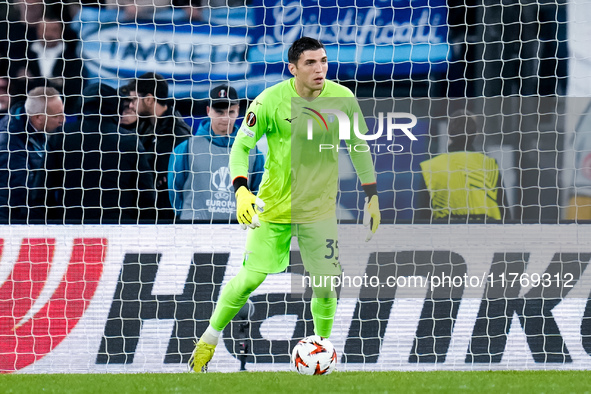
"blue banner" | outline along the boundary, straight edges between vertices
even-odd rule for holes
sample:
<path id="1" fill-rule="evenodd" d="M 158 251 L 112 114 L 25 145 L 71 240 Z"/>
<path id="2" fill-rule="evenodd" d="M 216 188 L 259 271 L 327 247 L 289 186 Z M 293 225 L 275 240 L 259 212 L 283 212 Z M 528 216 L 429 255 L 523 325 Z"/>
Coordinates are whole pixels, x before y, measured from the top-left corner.
<path id="1" fill-rule="evenodd" d="M 264 89 L 289 76 L 286 52 L 293 41 L 303 35 L 319 38 L 326 46 L 329 59 L 329 78 L 364 80 L 383 80 L 402 79 L 445 71 L 449 57 L 449 46 L 447 42 L 447 9 L 445 0 L 331 0 L 322 2 L 311 0 L 253 0 L 250 7 L 212 8 L 204 13 L 204 23 L 189 23 L 183 11 L 178 9 L 157 12 L 151 21 L 127 21 L 122 19 L 120 11 L 83 6 L 77 25 L 82 40 L 80 51 L 90 77 L 106 79 L 116 85 L 147 72 L 157 72 L 169 79 L 172 97 L 205 98 L 212 85 L 230 81 L 242 97 L 254 98 Z"/>
<path id="2" fill-rule="evenodd" d="M 401 78 L 433 72 L 444 72 L 450 55 L 447 40 L 447 8 L 445 0 L 328 0 L 320 2 L 316 0 L 253 0 L 256 31 L 253 35 L 258 38 L 249 50 L 249 62 L 265 62 L 267 70 L 281 72 L 287 59 L 287 51 L 292 42 L 303 35 L 317 38 L 326 45 L 327 54 L 332 66 L 329 70 L 329 78 L 365 80 Z"/>
<path id="3" fill-rule="evenodd" d="M 235 81 L 235 87 L 245 95 L 246 84 L 250 66 L 246 58 L 247 49 L 251 39 L 247 31 L 245 19 L 246 13 L 242 9 L 242 23 L 233 26 L 213 23 L 191 24 L 184 20 L 182 11 L 157 12 L 153 21 L 134 21 L 118 20 L 119 13 L 115 10 L 108 10 L 84 7 L 80 15 L 81 56 L 85 61 L 86 68 L 92 78 L 102 78 L 116 85 L 147 72 L 158 72 L 169 80 L 172 97 L 205 97 L 213 85 L 228 81 Z M 254 86 L 261 82 L 249 77 L 248 82 Z M 264 80 L 263 86 L 257 87 L 257 91 L 264 89 Z"/>

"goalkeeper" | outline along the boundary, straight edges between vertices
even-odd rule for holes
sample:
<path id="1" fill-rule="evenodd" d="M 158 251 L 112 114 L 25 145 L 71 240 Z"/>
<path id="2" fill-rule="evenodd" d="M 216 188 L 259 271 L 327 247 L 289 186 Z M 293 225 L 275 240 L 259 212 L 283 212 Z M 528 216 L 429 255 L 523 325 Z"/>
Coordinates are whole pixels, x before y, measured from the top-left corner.
<path id="1" fill-rule="evenodd" d="M 230 157 L 230 167 L 237 203 L 237 219 L 244 229 L 249 227 L 243 264 L 238 274 L 227 283 L 221 294 L 207 329 L 198 342 L 189 362 L 191 368 L 197 372 L 206 371 L 222 331 L 247 301 L 250 295 L 265 279 L 268 274 L 282 272 L 288 267 L 291 238 L 297 236 L 304 265 L 311 276 L 323 278 L 341 275 L 341 267 L 338 261 L 336 198 L 338 186 L 338 153 L 341 118 L 336 122 L 329 116 L 325 120 L 318 103 L 334 104 L 351 119 L 357 121 L 356 133 L 367 133 L 367 128 L 357 102 L 349 89 L 326 79 L 328 62 L 324 45 L 313 38 L 303 37 L 293 43 L 288 52 L 289 69 L 293 77 L 263 91 L 250 106 L 232 149 Z M 353 133 L 347 142 L 353 163 L 366 193 L 364 224 L 371 225 L 366 242 L 377 229 L 380 219 L 376 182 L 372 159 L 366 142 Z M 311 306 L 315 333 L 322 337 L 330 337 L 337 305 L 337 296 L 328 279 L 328 286 L 317 286 L 313 279 L 313 296 Z M 249 152 L 263 135 L 266 135 L 269 149 L 258 198 L 251 193 L 247 185 Z M 310 138 L 312 125 L 314 139 Z"/>

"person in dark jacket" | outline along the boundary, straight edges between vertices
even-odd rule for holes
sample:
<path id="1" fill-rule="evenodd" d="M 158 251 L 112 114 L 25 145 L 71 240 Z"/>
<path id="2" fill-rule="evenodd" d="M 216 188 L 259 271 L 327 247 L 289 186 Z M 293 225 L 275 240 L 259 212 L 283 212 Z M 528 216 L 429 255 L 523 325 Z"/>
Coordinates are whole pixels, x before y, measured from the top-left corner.
<path id="1" fill-rule="evenodd" d="M 115 223 L 136 222 L 153 213 L 155 202 L 154 179 L 143 148 L 136 134 L 119 133 L 119 98 L 115 89 L 103 83 L 96 83 L 85 88 L 82 109 L 83 114 L 72 130 L 62 134 L 62 138 L 54 140 L 48 162 L 49 169 L 53 170 L 50 185 L 57 188 L 59 198 L 57 212 L 64 221 L 79 223 Z"/>
<path id="2" fill-rule="evenodd" d="M 53 88 L 38 87 L 29 92 L 25 102 L 18 102 L 10 109 L 10 113 L 0 121 L 0 222 L 9 223 L 16 219 L 30 221 L 45 219 L 47 202 L 46 195 L 46 172 L 45 165 L 48 135 L 61 127 L 65 120 L 64 107 L 58 91 Z"/>
<path id="3" fill-rule="evenodd" d="M 14 24 L 10 28 L 10 41 L 7 54 L 9 60 L 8 67 L 8 73 L 11 78 L 10 93 L 16 101 L 32 88 L 40 86 L 50 86 L 55 88 L 64 95 L 65 111 L 69 114 L 78 114 L 80 110 L 82 88 L 85 71 L 78 47 L 79 40 L 76 34 L 64 19 L 63 5 L 59 3 L 46 5 L 42 19 L 30 24 Z"/>
<path id="4" fill-rule="evenodd" d="M 140 118 L 138 128 L 140 139 L 149 157 L 149 161 L 155 175 L 155 186 L 157 190 L 156 204 L 157 208 L 157 221 L 174 221 L 175 213 L 169 200 L 168 191 L 168 169 L 169 159 L 175 147 L 189 139 L 192 133 L 190 127 L 174 109 L 168 97 L 168 83 L 161 75 L 154 73 L 145 73 L 135 80 L 131 82 L 129 90 L 137 95 L 137 99 L 131 102 L 130 108 L 135 109 Z"/>

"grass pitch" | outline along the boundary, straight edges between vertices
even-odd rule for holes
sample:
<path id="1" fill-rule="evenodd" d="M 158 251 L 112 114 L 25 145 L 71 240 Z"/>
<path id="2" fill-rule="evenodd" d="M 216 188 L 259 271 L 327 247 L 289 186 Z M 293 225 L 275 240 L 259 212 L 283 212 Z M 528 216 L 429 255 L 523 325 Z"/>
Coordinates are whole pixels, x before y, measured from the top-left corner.
<path id="1" fill-rule="evenodd" d="M 78 374 L 28 375 L 22 374 L 6 375 L 0 376 L 0 393 L 8 393 L 193 393 L 319 393 L 424 393 L 435 392 L 464 393 L 469 392 L 520 393 L 591 393 L 591 371 L 518 371 L 462 372 L 436 371 L 438 372 L 336 372 L 327 376 L 302 376 L 292 372 L 260 372 L 187 374 Z"/>

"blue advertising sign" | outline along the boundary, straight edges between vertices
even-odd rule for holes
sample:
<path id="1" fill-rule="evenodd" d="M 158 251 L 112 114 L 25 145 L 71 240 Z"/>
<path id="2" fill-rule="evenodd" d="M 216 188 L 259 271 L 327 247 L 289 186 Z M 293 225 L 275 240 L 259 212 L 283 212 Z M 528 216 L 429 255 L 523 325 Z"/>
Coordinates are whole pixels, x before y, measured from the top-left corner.
<path id="1" fill-rule="evenodd" d="M 132 21 L 118 20 L 118 10 L 107 10 L 91 7 L 83 7 L 80 16 L 81 55 L 85 62 L 86 68 L 92 78 L 100 77 L 115 85 L 122 83 L 127 79 L 136 77 L 146 72 L 158 72 L 170 81 L 171 95 L 175 97 L 205 97 L 211 88 L 210 83 L 234 81 L 245 89 L 249 67 L 246 57 L 247 48 L 252 38 L 247 32 L 246 26 L 233 26 L 218 24 L 191 24 L 183 20 L 181 11 L 156 13 L 153 21 Z M 249 83 L 256 85 L 257 81 L 254 77 Z"/>
<path id="2" fill-rule="evenodd" d="M 372 80 L 378 78 L 392 78 L 430 72 L 440 72 L 446 69 L 450 54 L 447 38 L 447 6 L 445 0 L 326 0 L 321 2 L 317 0 L 253 0 L 255 27 L 253 44 L 249 49 L 248 58 L 251 63 L 264 62 L 268 71 L 281 72 L 291 43 L 302 35 L 317 38 L 325 44 L 329 61 L 333 63 L 333 67 L 329 68 L 329 78 Z"/>
<path id="3" fill-rule="evenodd" d="M 252 0 L 250 7 L 212 8 L 206 11 L 203 23 L 189 23 L 181 9 L 156 12 L 152 20 L 140 21 L 123 20 L 118 10 L 83 6 L 77 24 L 81 40 L 80 51 L 90 77 L 105 79 L 115 85 L 147 72 L 158 72 L 170 81 L 171 95 L 178 98 L 186 97 L 205 98 L 213 85 L 230 81 L 242 97 L 254 98 L 265 88 L 291 75 L 285 65 L 287 48 L 302 34 L 318 38 L 325 44 L 330 63 L 329 78 L 365 80 L 390 80 L 445 71 L 450 53 L 447 41 L 447 8 L 444 0 L 326 0 L 321 3 L 317 0 Z"/>

